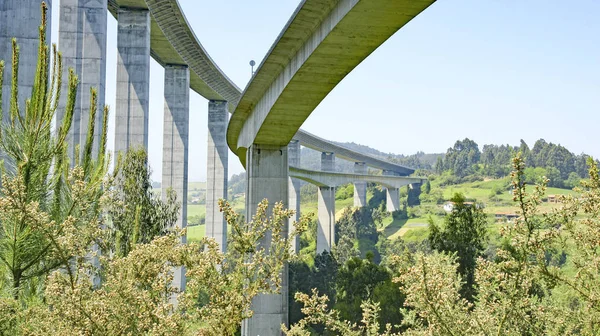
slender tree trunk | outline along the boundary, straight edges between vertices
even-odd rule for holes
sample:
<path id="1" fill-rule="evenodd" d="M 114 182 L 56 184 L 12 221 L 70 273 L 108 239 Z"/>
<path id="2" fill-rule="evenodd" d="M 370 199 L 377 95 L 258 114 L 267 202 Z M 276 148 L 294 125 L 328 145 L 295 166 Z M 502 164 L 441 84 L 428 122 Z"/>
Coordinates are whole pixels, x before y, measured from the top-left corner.
<path id="1" fill-rule="evenodd" d="M 21 279 L 21 272 L 20 270 L 18 271 L 13 272 L 13 296 L 15 300 L 18 300 L 19 296 L 19 290 Z"/>

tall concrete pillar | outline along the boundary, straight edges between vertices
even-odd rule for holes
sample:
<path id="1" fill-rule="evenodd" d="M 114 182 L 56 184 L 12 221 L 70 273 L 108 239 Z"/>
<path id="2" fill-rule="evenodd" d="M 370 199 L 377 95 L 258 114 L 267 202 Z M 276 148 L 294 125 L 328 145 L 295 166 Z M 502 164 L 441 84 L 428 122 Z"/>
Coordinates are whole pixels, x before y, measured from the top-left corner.
<path id="1" fill-rule="evenodd" d="M 31 96 L 37 65 L 39 42 L 39 27 L 41 23 L 41 4 L 43 0 L 0 0 L 0 60 L 4 60 L 5 64 L 2 89 L 2 113 L 5 119 L 9 121 L 12 73 L 12 38 L 16 38 L 20 51 L 18 74 L 18 101 L 21 114 L 25 115 L 25 101 Z M 46 43 L 49 44 L 51 40 L 51 15 L 52 0 L 45 0 L 48 8 L 47 15 Z"/>
<path id="2" fill-rule="evenodd" d="M 398 210 L 400 210 L 399 197 L 399 189 L 397 188 L 386 188 L 386 207 L 388 212 L 392 212 Z M 400 175 L 395 172 L 391 171 L 387 171 L 383 170 L 383 175 L 392 176 L 398 176 Z"/>
<path id="3" fill-rule="evenodd" d="M 289 208 L 295 211 L 295 215 L 290 222 L 288 228 L 288 232 L 290 235 L 293 231 L 293 222 L 299 221 L 300 217 L 300 204 L 301 200 L 300 195 L 301 183 L 299 179 L 289 177 Z M 301 150 L 299 140 L 292 140 L 288 145 L 288 161 L 290 166 L 296 167 L 300 167 L 301 155 Z M 300 249 L 300 240 L 298 236 L 290 237 L 291 249 L 292 253 L 298 253 Z"/>
<path id="4" fill-rule="evenodd" d="M 317 238 L 316 254 L 319 254 L 325 251 L 330 252 L 334 243 L 335 213 L 335 187 L 318 187 L 318 215 Z"/>
<path id="5" fill-rule="evenodd" d="M 330 251 L 335 242 L 335 187 L 321 186 L 318 189 L 318 217 L 316 254 L 326 251 Z M 321 171 L 334 171 L 335 165 L 335 153 L 323 152 L 321 156 Z"/>
<path id="6" fill-rule="evenodd" d="M 118 52 L 115 124 L 115 154 L 120 151 L 124 151 L 134 146 L 143 146 L 147 151 L 148 147 L 149 82 L 150 56 L 150 15 L 148 10 L 140 9 L 120 8 L 118 16 L 117 48 Z"/>
<path id="7" fill-rule="evenodd" d="M 213 238 L 218 242 L 222 252 L 226 251 L 227 243 L 227 224 L 224 215 L 220 211 L 218 203 L 218 199 L 227 199 L 228 177 L 228 147 L 226 141 L 226 134 L 229 115 L 227 101 L 209 101 L 208 126 L 207 172 L 206 215 L 206 236 Z"/>
<path id="8" fill-rule="evenodd" d="M 367 183 L 363 181 L 355 181 L 354 184 L 354 207 L 363 207 L 367 205 Z M 365 162 L 355 162 L 354 167 L 354 173 L 358 174 L 367 175 L 367 167 Z"/>
<path id="9" fill-rule="evenodd" d="M 287 208 L 288 196 L 288 146 L 266 146 L 254 144 L 247 151 L 246 165 L 247 173 L 246 208 L 247 219 L 256 213 L 257 205 L 265 198 L 269 199 L 269 213 L 275 202 L 283 202 Z M 254 298 L 251 308 L 254 313 L 252 318 L 244 320 L 242 326 L 242 336 L 281 336 L 281 323 L 288 325 L 288 269 L 286 264 L 282 273 L 281 294 L 262 294 Z M 268 240 L 261 242 L 266 245 Z M 287 231 L 285 225 L 283 231 Z M 281 233 L 287 236 L 287 232 Z"/>
<path id="10" fill-rule="evenodd" d="M 162 196 L 166 200 L 166 191 L 169 187 L 174 190 L 181 205 L 180 213 L 175 224 L 178 229 L 187 227 L 187 202 L 188 180 L 189 116 L 189 85 L 190 79 L 188 67 L 184 65 L 166 65 L 164 79 L 164 122 L 163 141 Z M 174 272 L 173 284 L 181 290 L 185 289 L 185 270 L 179 266 Z M 182 239 L 182 243 L 186 243 L 185 235 Z"/>
<path id="11" fill-rule="evenodd" d="M 78 144 L 82 149 L 85 145 L 87 135 L 90 111 L 90 88 L 96 88 L 98 92 L 97 101 L 98 112 L 95 119 L 94 145 L 91 153 L 96 156 L 98 151 L 102 129 L 103 116 L 101 112 L 105 103 L 106 52 L 107 34 L 107 0 L 60 0 L 59 48 L 63 56 L 63 76 L 62 95 L 57 113 L 57 121 L 62 122 L 65 110 L 67 98 L 69 68 L 73 68 L 79 79 L 79 83 L 71 128 L 68 135 L 69 155 L 74 162 L 75 149 Z"/>

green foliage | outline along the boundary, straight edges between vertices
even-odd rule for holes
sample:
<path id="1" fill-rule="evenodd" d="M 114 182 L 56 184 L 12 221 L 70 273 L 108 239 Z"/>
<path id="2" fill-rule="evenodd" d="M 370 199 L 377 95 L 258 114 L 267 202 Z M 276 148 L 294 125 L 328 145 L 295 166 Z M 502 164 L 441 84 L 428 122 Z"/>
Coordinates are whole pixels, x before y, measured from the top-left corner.
<path id="1" fill-rule="evenodd" d="M 306 184 L 301 187 L 300 192 L 302 202 L 309 202 L 316 203 L 318 198 L 317 193 L 317 187 L 314 185 L 310 184 Z"/>
<path id="2" fill-rule="evenodd" d="M 422 192 L 425 194 L 429 194 L 431 191 L 431 182 L 428 180 L 427 179 L 423 185 L 422 190 Z"/>
<path id="3" fill-rule="evenodd" d="M 463 177 L 472 173 L 474 164 L 478 163 L 481 155 L 477 143 L 467 138 L 457 141 L 453 147 L 449 148 L 444 159 L 444 166 L 445 170 L 451 170 L 453 174 L 459 177 Z"/>
<path id="4" fill-rule="evenodd" d="M 573 189 L 574 188 L 580 186 L 581 181 L 582 179 L 580 175 L 575 172 L 571 172 L 568 177 L 564 182 L 565 187 Z"/>
<path id="5" fill-rule="evenodd" d="M 439 188 L 434 189 L 428 193 L 422 193 L 419 197 L 421 202 L 426 203 L 443 204 L 445 200 L 443 195 L 443 191 Z"/>
<path id="6" fill-rule="evenodd" d="M 108 228 L 111 232 L 111 239 L 115 252 L 122 256 L 128 255 L 135 243 L 148 243 L 156 237 L 165 233 L 175 222 L 179 213 L 180 206 L 177 202 L 176 195 L 172 189 L 166 190 L 167 195 L 164 202 L 160 200 L 159 196 L 153 194 L 150 177 L 151 173 L 147 163 L 147 154 L 143 148 L 132 148 L 127 151 L 124 158 L 120 154 L 115 170 L 107 182 L 108 188 L 106 199 L 107 218 L 110 224 Z M 137 236 L 136 242 L 132 237 Z"/>
<path id="7" fill-rule="evenodd" d="M 339 263 L 344 264 L 351 258 L 358 256 L 360 252 L 355 244 L 357 237 L 357 224 L 353 215 L 354 211 L 348 207 L 343 210 L 341 217 L 336 223 L 336 244 L 335 244 L 332 252 Z"/>
<path id="8" fill-rule="evenodd" d="M 587 177 L 586 161 L 590 158 L 585 154 L 575 155 L 562 146 L 547 142 L 543 139 L 537 140 L 532 150 L 522 139 L 519 146 L 501 145 L 484 145 L 479 157 L 477 144 L 468 139 L 457 141 L 453 148 L 449 148 L 444 159 L 439 158 L 435 166 L 435 172 L 440 175 L 446 172 L 451 172 L 450 176 L 445 176 L 445 181 L 440 185 L 448 185 L 466 182 L 465 177 L 480 175 L 501 178 L 507 176 L 511 169 L 511 160 L 518 152 L 529 165 L 527 176 L 528 183 L 535 183 L 540 177 L 545 176 L 550 179 L 549 186 L 562 188 L 571 186 L 573 181 L 565 182 L 573 171 L 582 177 Z"/>
<path id="9" fill-rule="evenodd" d="M 474 276 L 476 263 L 477 258 L 481 256 L 485 248 L 487 219 L 481 208 L 474 204 L 465 204 L 465 199 L 463 195 L 457 193 L 452 197 L 451 201 L 454 205 L 451 213 L 445 217 L 444 226 L 442 229 L 432 221 L 430 216 L 429 231 L 429 241 L 432 249 L 441 252 L 455 254 L 459 264 L 458 271 L 465 282 L 461 293 L 464 298 L 472 300 L 475 294 L 475 280 Z"/>
<path id="10" fill-rule="evenodd" d="M 74 257 L 65 271 L 55 271 L 46 279 L 45 300 L 29 307 L 18 306 L 15 299 L 0 300 L 0 329 L 11 335 L 189 335 L 233 335 L 243 319 L 251 316 L 250 303 L 258 293 L 274 293 L 281 288 L 281 272 L 290 256 L 290 246 L 284 231 L 294 211 L 284 210 L 281 204 L 275 204 L 271 213 L 267 212 L 268 204 L 265 200 L 260 203 L 252 222 L 244 223 L 226 202 L 221 202 L 220 206 L 233 230 L 228 250 L 224 255 L 214 240 L 205 238 L 199 243 L 181 244 L 179 234 L 172 234 L 156 238 L 150 242 L 135 244 L 128 255 L 106 254 L 100 257 L 102 267 L 96 268 L 91 265 L 88 258 Z M 187 280 L 186 290 L 182 294 L 173 284 L 173 267 L 185 267 Z M 89 247 L 79 245 L 79 235 L 62 234 L 57 241 L 65 248 L 74 245 L 81 246 L 80 254 Z M 102 278 L 103 282 L 96 286 L 88 279 L 91 274 Z M 305 218 L 294 229 L 300 232 L 305 229 Z M 174 298 L 178 303 L 176 307 L 171 304 Z M 198 297 L 204 298 L 199 305 Z"/>
<path id="11" fill-rule="evenodd" d="M 514 200 L 519 206 L 519 216 L 514 223 L 502 228 L 499 233 L 504 239 L 493 260 L 477 259 L 475 271 L 478 292 L 471 303 L 460 296 L 465 283 L 459 273 L 458 256 L 445 253 L 414 253 L 407 251 L 394 258 L 392 264 L 397 276 L 394 280 L 405 294 L 404 325 L 410 335 L 597 335 L 600 331 L 600 304 L 597 299 L 600 294 L 600 276 L 597 270 L 600 263 L 600 178 L 597 163 L 590 159 L 589 180 L 582 181 L 582 187 L 577 189 L 581 196 L 568 195 L 561 198 L 561 207 L 550 213 L 541 214 L 538 208 L 542 201 L 547 180 L 528 193 L 523 160 L 518 156 L 513 162 L 512 185 Z M 302 335 L 308 321 L 337 327 L 348 335 L 377 335 L 349 322 L 341 320 L 339 312 L 325 310 L 325 305 L 318 305 L 325 299 L 314 294 L 296 297 L 306 305 L 307 318 L 291 328 L 291 335 Z M 371 326 L 380 312 L 367 300 L 362 308 L 367 317 L 364 321 Z"/>
<path id="12" fill-rule="evenodd" d="M 246 185 L 246 173 L 244 172 L 239 173 L 241 174 L 235 174 L 229 179 L 228 184 L 228 194 L 231 196 L 242 193 L 245 193 Z"/>
<path id="13" fill-rule="evenodd" d="M 337 188 L 336 189 L 335 199 L 338 200 L 343 200 L 351 198 L 354 196 L 354 185 L 351 183 L 344 185 Z"/>
<path id="14" fill-rule="evenodd" d="M 73 280 L 69 265 L 83 247 L 89 247 L 94 240 L 100 213 L 98 200 L 102 193 L 102 182 L 109 162 L 104 153 L 106 141 L 106 127 L 103 128 L 99 154 L 94 157 L 92 151 L 94 129 L 100 126 L 94 124 L 97 92 L 91 89 L 90 120 L 85 146 L 80 156 L 74 159 L 79 166 L 70 170 L 66 138 L 71 125 L 78 81 L 73 71 L 69 71 L 67 90 L 67 102 L 63 120 L 58 122 L 56 131 L 52 132 L 52 124 L 58 104 L 62 82 L 62 55 L 53 48 L 54 61 L 49 75 L 50 52 L 46 42 L 46 5 L 42 2 L 42 20 L 39 32 L 39 44 L 37 66 L 32 92 L 24 107 L 18 104 L 18 72 L 19 50 L 16 39 L 12 40 L 13 55 L 12 60 L 13 77 L 11 83 L 10 111 L 1 111 L 9 117 L 3 119 L 0 136 L 0 150 L 5 155 L 2 167 L 2 188 L 0 196 L 0 274 L 4 276 L 3 289 L 16 299 L 36 297 L 43 288 L 43 280 L 50 272 L 59 268 L 66 269 L 65 273 Z M 64 235 L 79 235 L 80 242 L 66 247 L 58 239 Z M 105 107 L 103 121 L 107 120 L 108 111 Z M 0 73 L 3 67 L 1 62 Z"/>
<path id="15" fill-rule="evenodd" d="M 373 262 L 372 255 L 368 259 L 352 258 L 339 270 L 336 283 L 337 295 L 334 307 L 340 314 L 343 319 L 354 321 L 360 321 L 362 316 L 361 304 L 365 301 L 380 303 L 381 310 L 379 323 L 382 325 L 389 323 L 393 325 L 400 325 L 402 318 L 400 311 L 404 301 L 404 297 L 397 286 L 392 283 L 392 276 L 386 267 L 378 265 Z"/>
<path id="16" fill-rule="evenodd" d="M 368 191 L 370 191 L 371 192 L 373 196 L 368 200 L 368 207 L 372 209 L 375 208 L 379 207 L 382 203 L 385 204 L 386 198 L 386 192 L 380 187 L 373 184 L 368 184 Z"/>
<path id="17" fill-rule="evenodd" d="M 289 323 L 295 323 L 301 320 L 304 316 L 301 311 L 302 306 L 297 302 L 295 302 L 294 297 L 296 293 L 307 293 L 314 289 L 323 294 L 333 298 L 336 296 L 336 292 L 335 285 L 339 267 L 338 263 L 334 256 L 327 252 L 325 252 L 316 256 L 314 260 L 314 265 L 310 266 L 303 262 L 298 260 L 294 261 L 289 264 Z M 315 326 L 316 331 L 323 334 L 323 326 Z M 331 308 L 331 303 L 328 308 Z"/>
<path id="18" fill-rule="evenodd" d="M 409 186 L 407 186 L 407 206 L 411 207 L 414 206 L 420 205 L 420 198 L 422 186 L 420 183 L 416 183 Z"/>

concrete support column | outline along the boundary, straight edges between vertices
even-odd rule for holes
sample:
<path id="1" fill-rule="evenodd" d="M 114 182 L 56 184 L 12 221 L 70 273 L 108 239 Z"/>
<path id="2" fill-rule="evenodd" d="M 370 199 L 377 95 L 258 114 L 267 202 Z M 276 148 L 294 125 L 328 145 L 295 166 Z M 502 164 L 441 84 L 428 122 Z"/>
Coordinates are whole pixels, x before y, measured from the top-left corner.
<path id="1" fill-rule="evenodd" d="M 62 95 L 57 113 L 57 121 L 62 122 L 64 114 L 67 98 L 69 68 L 73 68 L 79 79 L 79 84 L 74 109 L 72 125 L 68 135 L 69 155 L 74 163 L 75 148 L 78 144 L 83 150 L 87 136 L 90 111 L 90 88 L 96 88 L 98 93 L 97 105 L 98 109 L 95 120 L 94 144 L 92 151 L 93 156 L 97 156 L 102 130 L 102 111 L 105 101 L 106 54 L 107 32 L 107 0 L 60 0 L 59 48 L 63 56 L 63 76 Z"/>
<path id="2" fill-rule="evenodd" d="M 289 177 L 288 183 L 289 187 L 289 208 L 296 211 L 295 215 L 290 222 L 288 228 L 288 232 L 290 235 L 293 231 L 293 222 L 300 220 L 300 192 L 301 184 L 299 179 Z M 301 155 L 301 150 L 299 140 L 292 140 L 288 145 L 288 160 L 289 166 L 300 167 Z M 300 249 L 300 240 L 298 236 L 289 237 L 291 240 L 291 249 L 292 253 L 298 253 Z"/>
<path id="3" fill-rule="evenodd" d="M 318 189 L 318 215 L 317 238 L 316 254 L 326 251 L 330 252 L 332 247 L 335 243 L 335 187 L 321 186 Z M 321 155 L 321 171 L 335 171 L 335 153 L 323 152 Z"/>
<path id="4" fill-rule="evenodd" d="M 227 199 L 228 177 L 228 147 L 226 141 L 226 134 L 229 116 L 228 109 L 228 105 L 226 101 L 209 101 L 208 124 L 207 174 L 206 213 L 206 236 L 213 238 L 218 242 L 222 252 L 226 251 L 227 243 L 227 224 L 224 215 L 220 211 L 218 203 L 218 199 Z"/>
<path id="5" fill-rule="evenodd" d="M 367 205 L 367 183 L 363 181 L 355 181 L 354 184 L 354 207 L 363 207 Z M 365 162 L 355 162 L 354 167 L 354 174 L 360 174 L 367 175 L 367 167 Z"/>
<path id="6" fill-rule="evenodd" d="M 398 210 L 400 210 L 399 197 L 399 189 L 397 188 L 386 188 L 386 207 L 388 212 L 392 212 Z M 395 172 L 391 171 L 387 171 L 383 170 L 383 175 L 390 176 L 398 176 L 400 175 Z"/>
<path id="7" fill-rule="evenodd" d="M 335 235 L 334 231 L 335 225 L 335 187 L 318 187 L 318 215 L 317 238 L 316 253 L 319 254 L 325 251 L 330 252 L 332 247 L 334 244 Z"/>
<path id="8" fill-rule="evenodd" d="M 288 196 L 288 146 L 267 146 L 254 144 L 248 149 L 246 159 L 247 179 L 246 202 L 246 217 L 250 218 L 256 213 L 257 205 L 266 197 L 269 202 L 269 212 L 271 211 L 275 202 L 283 202 L 287 208 Z M 251 308 L 254 313 L 252 318 L 244 320 L 242 324 L 242 336 L 281 336 L 281 323 L 288 324 L 288 270 L 286 264 L 282 275 L 281 294 L 263 294 L 254 298 Z M 267 244 L 268 240 L 261 243 Z M 286 225 L 283 231 L 287 231 Z M 287 232 L 281 233 L 287 235 Z"/>
<path id="9" fill-rule="evenodd" d="M 181 205 L 180 213 L 175 224 L 177 228 L 181 229 L 187 226 L 188 163 L 189 133 L 189 85 L 190 79 L 188 67 L 184 65 L 166 65 L 164 79 L 164 98 L 165 102 L 164 109 L 163 154 L 162 181 L 162 196 L 164 201 L 167 195 L 166 191 L 169 187 L 174 190 Z M 174 285 L 183 291 L 185 287 L 185 269 L 180 267 L 174 271 Z M 182 243 L 186 243 L 185 235 L 182 239 Z"/>
<path id="10" fill-rule="evenodd" d="M 42 0 L 0 0 L 0 60 L 4 60 L 5 64 L 2 89 L 2 112 L 5 121 L 9 119 L 12 73 L 12 38 L 16 38 L 20 51 L 18 81 L 18 101 L 21 114 L 25 114 L 25 101 L 31 96 L 37 65 L 39 42 L 39 27 L 41 23 L 41 6 Z M 48 21 L 46 33 L 46 41 L 48 45 L 51 40 L 51 26 L 52 0 L 45 0 L 48 8 L 47 15 Z"/>
<path id="11" fill-rule="evenodd" d="M 138 9 L 120 8 L 118 16 L 118 34 L 117 39 L 118 61 L 117 68 L 115 138 L 115 155 L 120 151 L 125 151 L 134 146 L 143 146 L 147 151 L 148 147 L 149 82 L 150 56 L 150 15 L 147 9 Z"/>

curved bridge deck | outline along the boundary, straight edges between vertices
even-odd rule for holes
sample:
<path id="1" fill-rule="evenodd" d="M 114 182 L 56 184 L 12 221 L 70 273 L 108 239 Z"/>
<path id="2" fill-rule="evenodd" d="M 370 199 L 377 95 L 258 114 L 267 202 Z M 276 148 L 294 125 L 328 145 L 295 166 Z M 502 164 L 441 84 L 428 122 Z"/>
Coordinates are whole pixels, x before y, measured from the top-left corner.
<path id="1" fill-rule="evenodd" d="M 289 176 L 302 180 L 321 187 L 335 187 L 349 183 L 360 182 L 369 182 L 376 183 L 389 188 L 400 188 L 400 187 L 415 183 L 422 183 L 427 179 L 420 177 L 386 176 L 382 175 L 368 175 L 347 173 L 316 171 L 289 166 Z"/>
<path id="2" fill-rule="evenodd" d="M 278 38 L 245 90 L 233 114 L 228 128 L 227 141 L 230 148 L 244 162 L 247 149 L 253 144 L 276 146 L 284 146 L 290 141 L 314 109 L 343 78 L 392 35 L 436 0 L 305 0 L 300 5 Z"/>
<path id="3" fill-rule="evenodd" d="M 147 9 L 151 12 L 151 55 L 160 65 L 173 64 L 183 64 L 188 65 L 190 72 L 190 88 L 208 100 L 224 100 L 229 102 L 230 111 L 233 111 L 242 95 L 241 91 L 223 72 L 210 57 L 192 30 L 177 0 L 108 0 L 108 8 L 114 17 L 118 19 L 118 11 L 119 7 Z M 391 163 L 350 150 L 304 131 L 299 129 L 297 136 L 298 140 L 306 147 L 321 151 L 335 152 L 338 157 L 356 162 L 365 162 L 372 167 L 396 172 L 406 176 L 415 170 Z M 330 8 L 335 1 L 322 1 L 315 9 Z M 302 6 L 299 6 L 293 18 L 295 19 Z M 244 161 L 246 156 L 241 156 L 240 160 Z M 316 18 L 312 17 L 310 22 L 314 22 Z M 293 19 L 288 24 L 288 28 L 291 23 Z M 280 36 L 278 41 L 284 37 Z M 273 51 L 274 45 L 269 54 Z"/>

